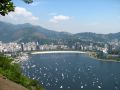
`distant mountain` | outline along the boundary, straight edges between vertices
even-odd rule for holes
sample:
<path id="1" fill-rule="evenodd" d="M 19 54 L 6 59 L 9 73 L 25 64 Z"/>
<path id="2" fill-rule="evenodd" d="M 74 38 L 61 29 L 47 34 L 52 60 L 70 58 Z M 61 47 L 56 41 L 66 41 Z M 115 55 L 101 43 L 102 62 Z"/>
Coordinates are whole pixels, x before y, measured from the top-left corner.
<path id="1" fill-rule="evenodd" d="M 39 26 L 35 26 L 28 23 L 15 25 L 13 24 L 2 22 L 0 22 L 0 40 L 5 42 L 16 41 L 32 41 L 47 40 L 58 40 L 58 39 L 60 40 L 64 39 L 68 40 L 73 39 L 71 40 L 78 39 L 85 41 L 103 42 L 105 42 L 113 40 L 120 40 L 120 31 L 119 33 L 103 34 L 98 34 L 89 32 L 81 33 L 73 34 L 65 32 L 59 32 L 51 30 L 49 30 L 45 28 Z"/>
<path id="2" fill-rule="evenodd" d="M 84 32 L 86 33 L 80 33 L 74 34 L 74 37 L 78 38 L 82 40 L 89 41 L 100 42 L 104 42 L 116 40 L 120 40 L 120 32 L 116 33 L 104 34 L 99 34 L 88 32 Z"/>
<path id="3" fill-rule="evenodd" d="M 78 33 L 74 35 L 75 37 L 86 41 L 105 41 L 106 39 L 103 34 L 99 34 L 88 32 L 84 32 L 86 33 Z"/>
<path id="4" fill-rule="evenodd" d="M 1 22 L 0 23 L 0 35 L 1 33 L 0 38 L 0 40 L 5 42 L 12 41 L 20 40 L 25 41 L 31 41 L 35 40 L 36 42 L 36 40 L 47 39 L 61 39 L 69 37 L 70 34 L 65 32 L 58 32 L 46 29 L 42 27 L 38 26 L 34 26 L 30 24 L 27 23 L 23 24 L 14 25 L 9 23 Z"/>

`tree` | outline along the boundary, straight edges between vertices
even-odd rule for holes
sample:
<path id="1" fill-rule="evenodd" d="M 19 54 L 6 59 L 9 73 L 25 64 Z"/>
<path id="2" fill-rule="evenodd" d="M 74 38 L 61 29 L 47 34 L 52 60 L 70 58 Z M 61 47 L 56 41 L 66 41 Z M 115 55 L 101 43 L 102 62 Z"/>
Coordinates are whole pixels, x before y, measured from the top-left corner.
<path id="1" fill-rule="evenodd" d="M 4 15 L 9 13 L 8 12 L 14 11 L 14 7 L 15 7 L 12 1 L 11 3 L 11 0 L 0 0 L 0 13 L 2 16 L 6 16 Z"/>
<path id="2" fill-rule="evenodd" d="M 0 0 L 0 13 L 3 17 L 4 16 L 10 12 L 14 11 L 15 7 L 14 3 L 10 0 Z M 22 0 L 26 3 L 29 4 L 33 2 L 33 0 Z"/>
<path id="3" fill-rule="evenodd" d="M 24 2 L 29 4 L 33 2 L 33 0 L 23 0 Z"/>

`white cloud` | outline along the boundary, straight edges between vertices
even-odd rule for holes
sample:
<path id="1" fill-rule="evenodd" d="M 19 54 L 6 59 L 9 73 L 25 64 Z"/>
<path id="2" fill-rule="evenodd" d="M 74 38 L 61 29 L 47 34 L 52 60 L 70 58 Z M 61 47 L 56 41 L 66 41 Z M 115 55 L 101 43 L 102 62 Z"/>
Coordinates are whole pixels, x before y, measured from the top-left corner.
<path id="1" fill-rule="evenodd" d="M 10 12 L 8 15 L 4 16 L 0 16 L 0 21 L 4 21 L 18 24 L 19 23 L 26 23 L 37 24 L 37 23 L 39 20 L 39 18 L 35 16 L 30 12 L 28 11 L 24 8 L 20 7 L 16 7 L 14 12 Z"/>
<path id="2" fill-rule="evenodd" d="M 53 16 L 52 19 L 49 20 L 49 21 L 54 23 L 58 23 L 62 21 L 70 20 L 70 16 L 58 15 L 57 16 Z"/>

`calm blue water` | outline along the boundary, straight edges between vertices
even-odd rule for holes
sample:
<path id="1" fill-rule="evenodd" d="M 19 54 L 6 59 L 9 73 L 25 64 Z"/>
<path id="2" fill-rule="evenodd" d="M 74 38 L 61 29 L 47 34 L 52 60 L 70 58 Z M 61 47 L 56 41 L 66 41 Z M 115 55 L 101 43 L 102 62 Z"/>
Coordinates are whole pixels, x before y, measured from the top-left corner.
<path id="1" fill-rule="evenodd" d="M 32 55 L 30 59 L 30 60 L 27 61 L 22 63 L 22 65 L 23 73 L 27 76 L 31 78 L 39 81 L 46 89 L 47 90 L 120 90 L 120 63 L 114 62 L 106 62 L 95 60 L 84 54 L 43 54 L 41 55 Z"/>

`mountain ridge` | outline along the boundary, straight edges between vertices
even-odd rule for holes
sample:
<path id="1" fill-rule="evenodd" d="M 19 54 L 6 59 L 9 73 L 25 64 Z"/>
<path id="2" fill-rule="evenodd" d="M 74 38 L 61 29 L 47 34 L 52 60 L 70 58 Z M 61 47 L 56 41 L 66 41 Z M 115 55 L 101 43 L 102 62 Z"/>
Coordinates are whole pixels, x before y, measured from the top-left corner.
<path id="1" fill-rule="evenodd" d="M 120 40 L 120 32 L 116 33 L 102 34 L 95 33 L 91 32 L 85 32 L 73 34 L 66 32 L 58 32 L 53 30 L 47 29 L 43 27 L 29 24 L 30 23 L 21 24 L 17 24 L 17 25 L 9 23 L 3 22 L 0 21 L 0 40 L 5 42 L 16 41 L 16 40 L 23 41 L 33 41 L 46 40 L 50 39 L 51 40 L 56 40 L 69 39 L 74 38 L 83 40 L 88 41 L 101 42 L 105 42 L 115 40 Z"/>

